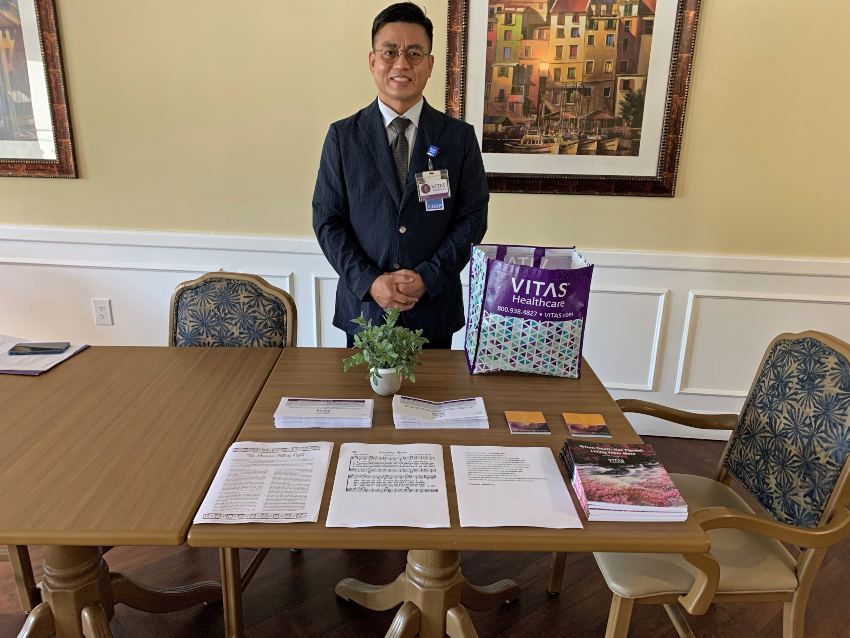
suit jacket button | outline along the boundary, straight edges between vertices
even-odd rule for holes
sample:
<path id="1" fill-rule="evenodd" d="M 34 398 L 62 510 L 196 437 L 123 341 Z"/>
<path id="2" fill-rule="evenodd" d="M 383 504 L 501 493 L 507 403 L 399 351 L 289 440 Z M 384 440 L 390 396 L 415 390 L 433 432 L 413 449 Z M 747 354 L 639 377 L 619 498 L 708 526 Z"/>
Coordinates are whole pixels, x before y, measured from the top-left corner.
<path id="1" fill-rule="evenodd" d="M 393 263 L 393 268 L 398 269 L 400 268 L 400 264 L 398 263 Z"/>
<path id="2" fill-rule="evenodd" d="M 407 230 L 405 226 L 400 226 L 399 228 L 399 232 L 402 234 L 404 234 L 406 231 Z"/>

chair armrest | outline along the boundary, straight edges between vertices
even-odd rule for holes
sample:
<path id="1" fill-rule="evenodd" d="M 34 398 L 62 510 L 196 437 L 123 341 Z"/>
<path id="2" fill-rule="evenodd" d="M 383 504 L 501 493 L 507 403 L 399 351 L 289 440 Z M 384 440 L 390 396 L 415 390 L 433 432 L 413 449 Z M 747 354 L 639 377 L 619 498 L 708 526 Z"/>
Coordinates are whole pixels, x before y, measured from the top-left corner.
<path id="1" fill-rule="evenodd" d="M 810 548 L 820 548 L 830 546 L 850 533 L 850 513 L 842 507 L 837 510 L 829 523 L 821 527 L 810 529 L 799 528 L 730 508 L 724 507 L 711 507 L 693 512 L 691 516 L 705 531 L 724 528 L 734 528 L 757 533 L 794 545 Z"/>
<path id="2" fill-rule="evenodd" d="M 615 402 L 624 413 L 628 412 L 648 415 L 683 425 L 704 429 L 727 430 L 733 430 L 737 426 L 739 415 L 735 414 L 700 414 L 677 409 L 641 400 L 627 399 L 622 399 Z"/>
<path id="3" fill-rule="evenodd" d="M 698 570 L 692 588 L 687 594 L 679 596 L 679 602 L 687 612 L 693 615 L 702 615 L 708 610 L 715 595 L 719 583 L 720 569 L 718 562 L 711 554 L 684 554 L 681 556 Z"/>

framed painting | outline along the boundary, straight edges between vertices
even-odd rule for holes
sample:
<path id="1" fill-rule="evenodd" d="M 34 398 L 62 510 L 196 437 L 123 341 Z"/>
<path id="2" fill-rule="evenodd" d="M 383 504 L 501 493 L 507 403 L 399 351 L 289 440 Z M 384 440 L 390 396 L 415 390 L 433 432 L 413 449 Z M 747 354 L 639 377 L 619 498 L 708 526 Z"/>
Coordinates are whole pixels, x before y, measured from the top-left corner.
<path id="1" fill-rule="evenodd" d="M 479 138 L 491 192 L 656 196 L 674 196 L 700 0 L 449 0 L 446 112 L 473 125 Z"/>
<path id="2" fill-rule="evenodd" d="M 0 0 L 0 176 L 31 177 L 77 177 L 56 15 L 55 0 Z"/>

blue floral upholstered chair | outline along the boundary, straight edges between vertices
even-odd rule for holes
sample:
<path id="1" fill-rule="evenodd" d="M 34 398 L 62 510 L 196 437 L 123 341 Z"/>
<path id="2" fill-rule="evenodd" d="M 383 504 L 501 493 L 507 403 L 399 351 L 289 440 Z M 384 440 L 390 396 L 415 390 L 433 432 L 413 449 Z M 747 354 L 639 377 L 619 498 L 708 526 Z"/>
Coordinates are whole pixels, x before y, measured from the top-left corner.
<path id="1" fill-rule="evenodd" d="M 260 277 L 255 275 L 220 271 L 203 275 L 197 279 L 181 283 L 173 292 L 170 316 L 170 345 L 180 347 L 276 347 L 283 348 L 296 346 L 297 314 L 294 300 L 287 292 L 271 285 Z M 262 547 L 256 550 L 256 554 L 241 575 L 241 587 L 243 592 L 270 550 Z M 226 558 L 222 552 L 222 562 Z"/>
<path id="2" fill-rule="evenodd" d="M 194 280 L 181 283 L 173 292 L 169 325 L 169 345 L 188 347 L 286 347 L 295 345 L 297 328 L 296 304 L 288 293 L 269 284 L 260 277 L 248 274 L 224 272 L 206 273 Z"/>
<path id="3" fill-rule="evenodd" d="M 638 400 L 617 401 L 623 411 L 646 414 L 690 426 L 733 430 L 714 479 L 682 474 L 670 475 L 688 503 L 690 516 L 702 526 L 711 540 L 710 553 L 701 555 L 600 553 L 594 555 L 613 597 L 605 637 L 626 637 L 634 603 L 663 603 L 679 636 L 694 636 L 676 602 L 691 614 L 704 614 L 712 602 L 783 601 L 783 638 L 803 637 L 807 601 L 817 572 L 829 546 L 850 535 L 850 372 L 850 345 L 822 333 L 781 334 L 768 347 L 740 415 L 699 415 Z M 733 477 L 757 504 L 752 508 L 731 487 Z"/>

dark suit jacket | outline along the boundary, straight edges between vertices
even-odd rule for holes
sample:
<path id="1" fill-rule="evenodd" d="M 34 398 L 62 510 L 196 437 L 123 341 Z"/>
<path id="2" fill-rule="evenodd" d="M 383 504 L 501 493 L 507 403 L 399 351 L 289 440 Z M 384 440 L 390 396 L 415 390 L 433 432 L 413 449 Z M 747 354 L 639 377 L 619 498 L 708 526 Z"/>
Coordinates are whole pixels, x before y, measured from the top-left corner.
<path id="1" fill-rule="evenodd" d="M 313 228 L 324 253 L 339 276 L 333 325 L 349 333 L 357 331 L 351 320 L 362 314 L 374 324 L 381 323 L 382 311 L 368 293 L 371 284 L 380 274 L 404 268 L 417 270 L 427 287 L 427 294 L 409 311 L 402 314 L 403 324 L 412 329 L 423 328 L 425 336 L 447 336 L 464 326 L 460 273 L 469 259 L 470 245 L 481 241 L 486 229 L 488 193 L 484 168 L 473 126 L 439 112 L 425 103 L 421 114 L 405 187 L 400 194 L 383 120 L 376 101 L 352 116 L 331 125 L 325 141 L 313 198 Z M 451 197 L 444 201 L 445 211 L 426 212 L 424 203 L 418 201 L 414 175 L 427 169 L 427 150 L 430 144 L 439 147 L 439 155 L 431 161 L 435 170 L 448 169 Z"/>

